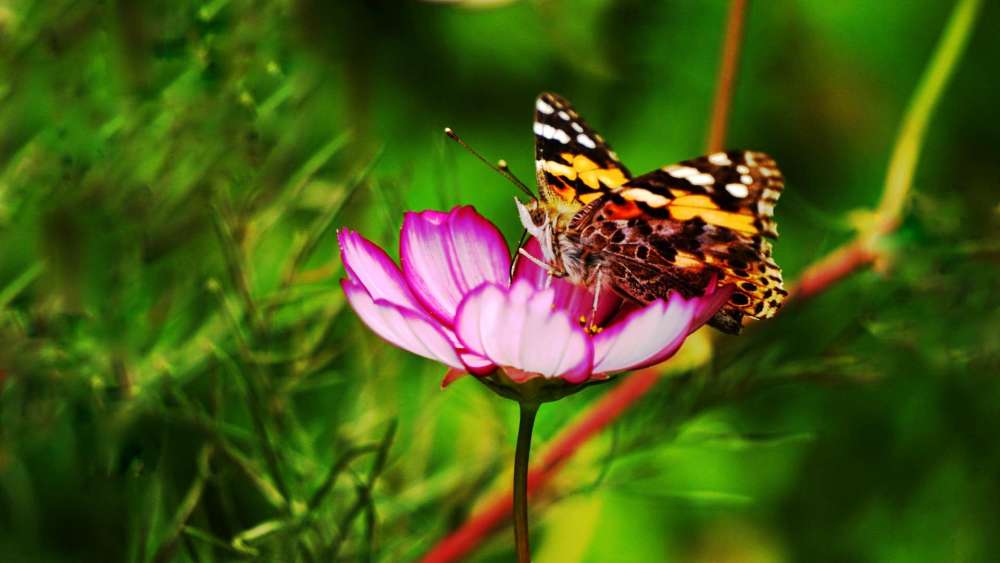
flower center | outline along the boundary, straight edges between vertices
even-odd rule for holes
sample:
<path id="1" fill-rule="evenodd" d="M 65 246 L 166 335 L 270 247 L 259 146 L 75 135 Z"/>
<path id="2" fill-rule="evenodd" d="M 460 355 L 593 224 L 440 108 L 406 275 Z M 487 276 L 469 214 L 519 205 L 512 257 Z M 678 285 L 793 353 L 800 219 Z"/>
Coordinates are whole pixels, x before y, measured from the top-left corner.
<path id="1" fill-rule="evenodd" d="M 604 327 L 600 326 L 595 323 L 591 322 L 585 315 L 581 315 L 578 319 L 579 324 L 587 334 L 593 336 L 603 331 Z"/>

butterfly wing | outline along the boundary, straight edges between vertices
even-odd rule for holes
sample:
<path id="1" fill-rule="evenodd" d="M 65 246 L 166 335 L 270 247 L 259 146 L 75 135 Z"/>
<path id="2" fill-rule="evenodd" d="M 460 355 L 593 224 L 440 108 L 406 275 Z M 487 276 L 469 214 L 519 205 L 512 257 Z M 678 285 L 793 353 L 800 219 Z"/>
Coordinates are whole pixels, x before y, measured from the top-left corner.
<path id="1" fill-rule="evenodd" d="M 605 140 L 587 124 L 566 100 L 552 93 L 543 93 L 536 99 L 533 129 L 535 137 L 536 157 L 536 173 L 542 200 L 552 203 L 567 204 L 569 208 L 575 210 L 596 200 L 605 194 L 625 183 L 631 175 Z"/>
<path id="2" fill-rule="evenodd" d="M 663 297 L 673 289 L 687 296 L 702 294 L 713 277 L 722 285 L 734 285 L 735 289 L 729 301 L 710 323 L 727 332 L 738 333 L 744 316 L 767 319 L 775 314 L 787 293 L 783 288 L 780 267 L 772 260 L 769 238 L 777 238 L 773 208 L 783 188 L 783 178 L 773 160 L 763 153 L 732 151 L 681 162 L 632 179 L 573 219 L 569 229 L 579 233 L 581 246 L 599 254 L 615 290 L 643 303 Z"/>
<path id="3" fill-rule="evenodd" d="M 752 235 L 758 234 L 771 238 L 777 238 L 776 225 L 773 218 L 774 207 L 783 189 L 784 183 L 782 175 L 773 159 L 764 153 L 749 151 L 729 151 L 716 153 L 664 167 L 633 179 L 621 186 L 619 192 L 625 200 L 635 202 L 646 212 L 656 216 L 663 216 L 682 221 L 698 216 L 708 223 Z"/>

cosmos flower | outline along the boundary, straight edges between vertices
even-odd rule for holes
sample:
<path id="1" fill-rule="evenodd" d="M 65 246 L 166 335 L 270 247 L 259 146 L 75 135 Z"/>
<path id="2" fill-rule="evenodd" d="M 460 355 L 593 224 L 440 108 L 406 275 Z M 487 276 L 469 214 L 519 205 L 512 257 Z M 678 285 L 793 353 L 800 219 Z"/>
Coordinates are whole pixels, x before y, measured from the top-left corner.
<path id="1" fill-rule="evenodd" d="M 463 206 L 449 212 L 427 211 L 406 214 L 401 231 L 400 250 L 402 269 L 381 249 L 352 230 L 338 232 L 341 257 L 348 276 L 340 282 L 351 306 L 370 329 L 393 345 L 451 367 L 445 385 L 460 374 L 473 373 L 500 393 L 521 399 L 526 388 L 546 401 L 568 393 L 567 388 L 605 380 L 614 374 L 659 363 L 674 354 L 688 335 L 709 319 L 728 297 L 730 290 L 713 288 L 704 296 L 686 299 L 677 294 L 641 307 L 623 302 L 608 290 L 596 300 L 590 290 L 550 276 L 544 268 L 530 260 L 520 259 L 511 277 L 511 255 L 499 230 L 471 207 Z M 524 249 L 535 258 L 542 256 L 534 239 Z"/>

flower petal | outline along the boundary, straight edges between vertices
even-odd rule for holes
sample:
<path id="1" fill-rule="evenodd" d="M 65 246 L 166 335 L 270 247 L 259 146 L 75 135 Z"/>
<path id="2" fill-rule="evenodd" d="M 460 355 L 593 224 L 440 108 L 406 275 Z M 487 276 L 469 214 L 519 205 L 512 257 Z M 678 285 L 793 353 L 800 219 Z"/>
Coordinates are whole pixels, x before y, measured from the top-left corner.
<path id="1" fill-rule="evenodd" d="M 431 319 L 422 314 L 384 299 L 376 299 L 359 283 L 346 279 L 341 284 L 349 302 L 362 321 L 374 332 L 390 343 L 415 354 L 438 361 L 450 367 L 462 370 L 466 369 L 446 332 Z"/>
<path id="2" fill-rule="evenodd" d="M 697 300 L 686 300 L 674 293 L 668 301 L 657 300 L 617 321 L 594 338 L 595 356 L 594 373 L 616 372 L 651 365 L 664 360 L 678 349 L 688 334 L 697 309 Z"/>
<path id="3" fill-rule="evenodd" d="M 561 377 L 572 383 L 582 382 L 589 377 L 593 356 L 593 345 L 580 327 L 566 311 L 554 308 L 555 290 L 540 290 L 527 281 L 519 281 L 509 288 L 494 284 L 486 284 L 473 291 L 461 302 L 456 317 L 456 332 L 460 340 L 469 350 L 488 358 L 495 364 L 541 375 L 548 378 Z"/>
<path id="4" fill-rule="evenodd" d="M 718 287 L 714 279 L 709 284 L 709 289 L 704 296 L 696 299 L 696 310 L 690 331 L 692 332 L 710 320 L 721 307 L 727 303 L 736 287 L 729 285 Z"/>
<path id="5" fill-rule="evenodd" d="M 459 357 L 468 372 L 478 376 L 486 375 L 496 370 L 497 366 L 488 359 L 478 354 L 463 349 L 459 351 Z"/>
<path id="6" fill-rule="evenodd" d="M 404 275 L 411 288 L 424 305 L 440 320 L 446 324 L 452 324 L 459 303 L 468 292 L 485 283 L 507 285 L 510 271 L 510 256 L 504 239 L 496 227 L 470 207 L 455 207 L 450 213 L 431 211 L 406 214 L 401 233 L 400 252 Z"/>
<path id="7" fill-rule="evenodd" d="M 622 299 L 608 288 L 604 287 L 598 300 L 596 315 L 594 309 L 594 294 L 586 287 L 572 283 L 563 278 L 551 278 L 546 270 L 524 256 L 519 256 L 515 265 L 513 281 L 526 280 L 539 290 L 550 286 L 555 292 L 555 304 L 557 308 L 567 311 L 572 319 L 576 320 L 582 318 L 599 326 L 605 323 L 621 306 Z M 531 238 L 522 248 L 537 259 L 542 260 L 541 255 L 540 244 L 537 239 Z"/>
<path id="8" fill-rule="evenodd" d="M 342 229 L 337 234 L 342 262 L 351 281 L 362 286 L 372 299 L 386 301 L 416 311 L 423 310 L 406 283 L 400 270 L 384 250 L 367 240 L 357 233 L 348 229 Z"/>

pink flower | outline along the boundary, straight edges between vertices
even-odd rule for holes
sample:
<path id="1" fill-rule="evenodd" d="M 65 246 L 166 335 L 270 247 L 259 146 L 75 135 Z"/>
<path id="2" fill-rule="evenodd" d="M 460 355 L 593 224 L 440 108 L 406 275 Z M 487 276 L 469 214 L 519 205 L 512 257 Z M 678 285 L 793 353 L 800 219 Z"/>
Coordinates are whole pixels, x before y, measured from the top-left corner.
<path id="1" fill-rule="evenodd" d="M 341 282 L 349 302 L 365 324 L 387 341 L 399 347 L 450 366 L 452 374 L 468 372 L 479 376 L 501 394 L 530 382 L 536 388 L 552 389 L 603 380 L 615 373 L 660 363 L 677 351 L 687 335 L 707 321 L 726 300 L 731 290 L 712 288 L 705 296 L 686 299 L 677 294 L 642 307 L 626 304 L 608 291 L 601 294 L 596 313 L 592 292 L 561 279 L 550 279 L 545 270 L 529 261 L 519 260 L 512 280 L 510 276 L 511 257 L 500 231 L 471 207 L 456 207 L 450 212 L 427 211 L 406 214 L 400 237 L 401 270 L 382 249 L 346 228 L 337 234 L 347 278 Z M 534 239 L 525 248 L 535 257 L 542 256 Z"/>

